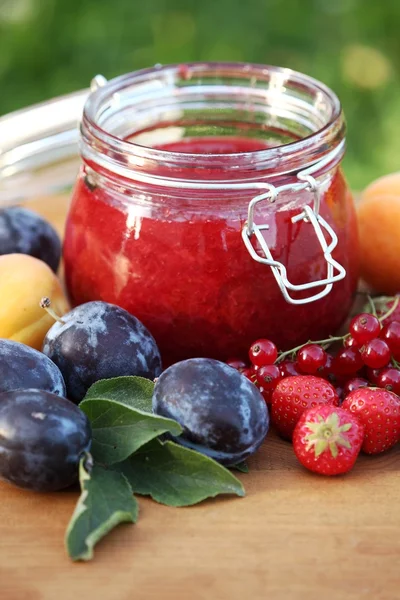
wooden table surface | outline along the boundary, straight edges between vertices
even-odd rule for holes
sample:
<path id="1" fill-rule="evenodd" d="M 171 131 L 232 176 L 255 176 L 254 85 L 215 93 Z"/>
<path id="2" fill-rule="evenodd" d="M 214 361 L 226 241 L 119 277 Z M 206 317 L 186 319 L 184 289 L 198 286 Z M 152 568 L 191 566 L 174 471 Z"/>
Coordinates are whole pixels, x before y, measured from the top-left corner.
<path id="1" fill-rule="evenodd" d="M 137 525 L 121 525 L 98 544 L 92 563 L 71 563 L 63 547 L 64 532 L 77 499 L 77 490 L 41 495 L 23 491 L 0 482 L 0 600 L 141 600 L 303 600 L 394 600 L 400 598 L 400 520 L 399 497 L 400 484 L 398 448 L 378 457 L 361 457 L 351 474 L 336 478 L 322 478 L 307 472 L 297 463 L 290 445 L 271 433 L 259 453 L 249 461 L 250 474 L 240 476 L 248 493 L 244 499 L 221 498 L 193 507 L 176 509 L 161 506 L 148 499 L 140 498 L 140 517 Z M 57 210 L 52 216 L 61 226 L 62 218 Z"/>

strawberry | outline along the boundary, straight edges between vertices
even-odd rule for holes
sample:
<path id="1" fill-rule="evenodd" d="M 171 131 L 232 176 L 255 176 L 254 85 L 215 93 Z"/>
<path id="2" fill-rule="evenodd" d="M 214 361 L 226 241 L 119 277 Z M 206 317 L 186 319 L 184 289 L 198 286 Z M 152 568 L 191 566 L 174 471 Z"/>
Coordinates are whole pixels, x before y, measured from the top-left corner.
<path id="1" fill-rule="evenodd" d="M 300 375 L 283 378 L 277 385 L 272 395 L 271 412 L 271 420 L 282 437 L 287 439 L 291 439 L 295 427 L 303 412 L 309 408 L 322 404 L 338 405 L 339 399 L 334 387 L 327 381 L 319 377 L 308 375 Z"/>
<path id="2" fill-rule="evenodd" d="M 347 396 L 342 405 L 342 408 L 349 411 L 358 418 L 365 428 L 365 435 L 362 450 L 368 454 L 377 454 L 389 449 L 397 443 L 400 439 L 400 398 L 394 393 L 384 389 L 364 387 L 353 391 Z"/>
<path id="3" fill-rule="evenodd" d="M 362 446 L 364 435 L 364 427 L 356 417 L 347 411 L 332 405 L 320 405 L 307 410 L 303 413 L 296 426 L 293 435 L 293 445 L 296 456 L 301 464 L 308 469 L 314 472 L 325 475 L 336 475 L 348 472 L 353 466 Z"/>

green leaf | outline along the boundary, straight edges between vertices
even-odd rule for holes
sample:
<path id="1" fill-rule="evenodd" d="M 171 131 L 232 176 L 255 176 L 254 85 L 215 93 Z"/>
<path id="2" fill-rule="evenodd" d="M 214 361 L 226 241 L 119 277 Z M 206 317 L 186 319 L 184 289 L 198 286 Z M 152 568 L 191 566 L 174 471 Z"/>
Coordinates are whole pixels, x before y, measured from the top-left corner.
<path id="1" fill-rule="evenodd" d="M 151 381 L 142 377 L 130 376 L 123 376 L 121 377 L 101 380 L 92 385 L 85 396 L 84 401 L 91 399 L 105 399 L 115 401 L 127 405 L 144 412 L 152 412 L 152 397 L 155 384 Z"/>
<path id="2" fill-rule="evenodd" d="M 242 462 L 241 462 L 231 466 L 230 469 L 236 470 L 243 473 L 249 473 L 249 468 L 246 462 L 244 461 Z"/>
<path id="3" fill-rule="evenodd" d="M 227 469 L 213 460 L 199 453 L 172 442 L 162 443 L 158 440 L 153 440 L 128 459 L 114 467 L 125 475 L 135 493 L 151 496 L 157 502 L 171 506 L 187 506 L 195 504 L 207 498 L 216 496 L 220 494 L 235 494 L 239 496 L 244 496 L 244 489 L 240 481 Z"/>
<path id="4" fill-rule="evenodd" d="M 106 470 L 99 466 L 95 465 L 90 474 L 84 468 L 84 458 L 80 465 L 80 472 L 81 494 L 67 529 L 65 541 L 69 556 L 74 560 L 89 560 L 93 558 L 93 550 L 96 543 L 118 524 L 125 522 L 136 522 L 138 515 L 138 504 L 132 494 L 132 490 L 126 478 L 122 473 Z"/>
<path id="5" fill-rule="evenodd" d="M 132 408 L 132 407 L 115 401 L 96 397 L 83 400 L 79 406 L 88 417 L 92 427 L 92 447 L 91 452 L 95 461 L 107 465 L 111 465 L 124 460 L 146 443 L 164 433 L 169 432 L 174 435 L 180 435 L 182 428 L 176 421 Z"/>

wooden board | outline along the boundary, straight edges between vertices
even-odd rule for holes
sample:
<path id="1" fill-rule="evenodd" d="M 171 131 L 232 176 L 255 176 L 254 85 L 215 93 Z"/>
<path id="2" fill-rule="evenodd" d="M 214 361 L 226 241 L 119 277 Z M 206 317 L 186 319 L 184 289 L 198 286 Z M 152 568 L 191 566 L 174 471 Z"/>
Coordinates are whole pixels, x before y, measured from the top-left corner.
<path id="1" fill-rule="evenodd" d="M 174 509 L 161 506 L 147 499 L 140 499 L 140 516 L 138 525 L 121 525 L 97 546 L 94 562 L 74 564 L 68 558 L 63 546 L 64 533 L 78 496 L 77 490 L 45 495 L 27 493 L 0 482 L 0 600 L 154 600 L 370 600 L 394 600 L 400 598 L 400 565 L 399 452 L 398 448 L 378 457 L 361 457 L 352 473 L 342 477 L 329 479 L 312 475 L 298 465 L 290 445 L 271 434 L 260 452 L 250 462 L 250 475 L 240 475 L 248 493 L 244 499 L 222 498 L 189 508 Z M 60 220 L 60 214 L 52 214 L 53 218 Z"/>
<path id="2" fill-rule="evenodd" d="M 377 458 L 361 457 L 351 475 L 330 479 L 314 476 L 298 466 L 290 445 L 271 435 L 257 456 L 250 462 L 251 474 L 240 476 L 248 492 L 245 499 L 226 498 L 206 502 L 195 507 L 176 509 L 160 506 L 147 499 L 140 499 L 140 517 L 137 525 L 122 525 L 99 544 L 92 563 L 71 564 L 63 548 L 64 532 L 77 498 L 76 491 L 42 495 L 25 492 L 0 483 L 0 566 L 1 598 L 7 600 L 71 600 L 75 598 L 103 600 L 253 600 L 259 599 L 394 600 L 400 597 L 400 563 L 399 454 L 397 449 Z"/>

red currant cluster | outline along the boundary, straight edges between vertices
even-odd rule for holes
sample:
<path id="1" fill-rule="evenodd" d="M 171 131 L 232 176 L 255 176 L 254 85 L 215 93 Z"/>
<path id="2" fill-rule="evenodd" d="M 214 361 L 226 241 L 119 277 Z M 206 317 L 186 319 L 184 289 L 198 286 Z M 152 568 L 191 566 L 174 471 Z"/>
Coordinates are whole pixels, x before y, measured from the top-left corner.
<path id="1" fill-rule="evenodd" d="M 315 375 L 330 381 L 336 388 L 341 399 L 360 387 L 369 386 L 384 388 L 400 395 L 400 314 L 399 297 L 392 299 L 385 298 L 386 312 L 379 312 L 371 300 L 372 313 L 366 312 L 357 315 L 351 320 L 348 333 L 339 337 L 333 337 L 316 342 L 310 342 L 286 352 L 279 353 L 275 344 L 267 339 L 259 339 L 252 344 L 249 351 L 250 367 L 243 361 L 235 359 L 226 362 L 239 370 L 259 387 L 266 401 L 270 402 L 272 393 L 279 381 L 285 377 L 297 375 Z M 335 354 L 327 351 L 333 344 L 340 345 Z"/>

